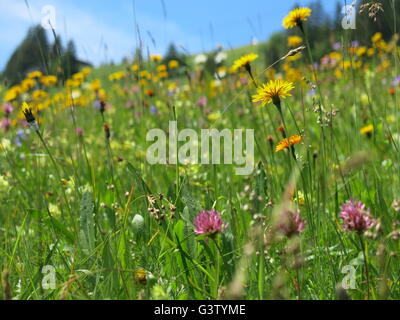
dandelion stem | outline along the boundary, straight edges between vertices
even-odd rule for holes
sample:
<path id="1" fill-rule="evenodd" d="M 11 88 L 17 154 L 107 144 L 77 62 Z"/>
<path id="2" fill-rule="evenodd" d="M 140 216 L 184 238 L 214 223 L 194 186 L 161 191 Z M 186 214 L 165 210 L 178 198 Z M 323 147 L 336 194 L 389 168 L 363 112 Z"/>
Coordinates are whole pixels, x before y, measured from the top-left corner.
<path id="1" fill-rule="evenodd" d="M 60 171 L 60 170 L 53 156 L 44 139 L 42 135 L 39 130 L 35 130 L 41 142 L 50 158 L 53 165 L 54 166 L 57 177 L 58 183 L 60 183 L 62 177 Z M 71 219 L 72 222 L 73 220 L 71 207 L 67 198 L 64 188 L 61 188 L 64 200 L 67 206 Z M 75 223 L 71 224 L 75 226 Z"/>

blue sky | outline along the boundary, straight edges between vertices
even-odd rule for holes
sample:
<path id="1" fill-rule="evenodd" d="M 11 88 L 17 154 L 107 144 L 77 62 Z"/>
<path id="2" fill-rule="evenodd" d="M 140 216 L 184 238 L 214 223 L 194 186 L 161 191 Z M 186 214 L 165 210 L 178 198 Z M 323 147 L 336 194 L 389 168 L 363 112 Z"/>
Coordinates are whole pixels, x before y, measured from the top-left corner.
<path id="1" fill-rule="evenodd" d="M 71 38 L 75 41 L 79 57 L 97 65 L 111 59 L 117 62 L 126 56 L 131 57 L 138 40 L 137 32 L 135 32 L 135 20 L 139 27 L 140 39 L 150 52 L 163 54 L 168 43 L 174 42 L 191 53 L 206 51 L 221 45 L 226 48 L 249 44 L 254 37 L 263 42 L 272 32 L 282 30 L 281 21 L 294 4 L 307 5 L 311 0 L 286 0 L 282 1 L 266 0 L 126 0 L 28 0 L 30 10 L 29 12 L 24 0 L 0 0 L 0 70 L 2 70 L 12 52 L 24 37 L 29 27 L 36 23 L 40 23 L 44 16 L 41 11 L 45 5 L 52 5 L 55 9 L 56 32 L 65 40 Z M 327 11 L 332 11 L 336 1 L 330 0 L 321 0 Z M 49 32 L 49 40 L 53 36 Z M 163 1 L 165 6 L 163 11 Z"/>

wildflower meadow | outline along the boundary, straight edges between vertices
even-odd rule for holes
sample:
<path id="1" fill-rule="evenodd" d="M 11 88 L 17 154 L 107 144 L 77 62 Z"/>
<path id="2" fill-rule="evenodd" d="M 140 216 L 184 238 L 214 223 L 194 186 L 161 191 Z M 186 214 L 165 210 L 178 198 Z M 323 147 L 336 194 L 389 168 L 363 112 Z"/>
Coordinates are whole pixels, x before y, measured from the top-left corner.
<path id="1" fill-rule="evenodd" d="M 209 51 L 188 53 L 176 46 L 163 54 L 141 41 L 146 31 L 135 25 L 136 54 L 122 62 L 95 64 L 71 57 L 72 45 L 65 47 L 52 26 L 43 33 L 33 28 L 19 49 L 32 40 L 33 49 L 25 58 L 37 56 L 39 62 L 25 72 L 5 72 L 0 79 L 0 269 L 2 276 L 0 298 L 22 300 L 214 300 L 219 299 L 266 300 L 279 299 L 302 300 L 396 300 L 400 298 L 400 90 L 399 1 L 356 2 L 350 9 L 365 20 L 354 29 L 342 26 L 343 14 L 334 29 L 319 27 L 320 40 L 315 40 L 318 14 L 314 6 L 295 6 L 280 17 L 279 33 L 264 42 L 229 48 L 221 46 Z M 48 47 L 37 46 L 43 34 L 47 35 Z M 21 55 L 14 55 L 7 68 L 15 67 Z M 35 7 L 32 0 L 27 9 Z"/>

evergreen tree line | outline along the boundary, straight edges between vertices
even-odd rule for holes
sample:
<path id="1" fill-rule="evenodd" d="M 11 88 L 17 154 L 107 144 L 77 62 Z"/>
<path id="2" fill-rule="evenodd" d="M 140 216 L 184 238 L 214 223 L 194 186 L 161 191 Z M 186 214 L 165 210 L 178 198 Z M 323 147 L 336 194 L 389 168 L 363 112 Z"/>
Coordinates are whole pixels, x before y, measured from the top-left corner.
<path id="1" fill-rule="evenodd" d="M 81 67 L 89 64 L 78 59 L 74 42 L 71 39 L 64 48 L 61 38 L 55 34 L 53 43 L 50 43 L 47 37 L 46 31 L 39 25 L 30 28 L 25 38 L 15 50 L 8 61 L 2 76 L 3 81 L 8 85 L 12 85 L 17 83 L 24 79 L 27 73 L 35 70 L 39 70 L 46 74 L 51 74 L 56 75 L 61 79 L 66 79 L 72 74 L 78 72 Z"/>

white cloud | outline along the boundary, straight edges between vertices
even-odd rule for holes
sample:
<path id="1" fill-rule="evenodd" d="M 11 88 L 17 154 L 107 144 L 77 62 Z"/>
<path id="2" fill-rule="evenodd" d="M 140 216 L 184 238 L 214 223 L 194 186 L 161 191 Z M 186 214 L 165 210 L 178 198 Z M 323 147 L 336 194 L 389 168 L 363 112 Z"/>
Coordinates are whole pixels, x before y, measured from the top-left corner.
<path id="1" fill-rule="evenodd" d="M 193 53 L 200 50 L 201 46 L 201 41 L 199 37 L 185 32 L 176 22 L 155 19 L 145 14 L 141 13 L 137 17 L 137 21 L 141 35 L 146 42 L 144 43 L 151 49 L 155 48 L 148 33 L 149 30 L 156 43 L 156 48 L 160 51 L 164 51 L 168 44 L 172 42 L 183 47 L 188 51 Z"/>
<path id="2" fill-rule="evenodd" d="M 1 0 L 0 5 L 1 10 L 2 14 L 2 18 L 7 18 L 7 17 L 28 23 L 32 22 L 31 16 L 34 19 L 38 17 L 40 13 L 36 7 L 29 6 L 30 11 L 26 5 L 24 0 Z"/>

